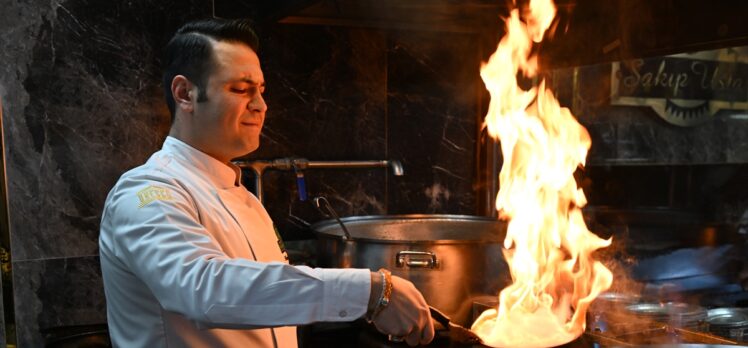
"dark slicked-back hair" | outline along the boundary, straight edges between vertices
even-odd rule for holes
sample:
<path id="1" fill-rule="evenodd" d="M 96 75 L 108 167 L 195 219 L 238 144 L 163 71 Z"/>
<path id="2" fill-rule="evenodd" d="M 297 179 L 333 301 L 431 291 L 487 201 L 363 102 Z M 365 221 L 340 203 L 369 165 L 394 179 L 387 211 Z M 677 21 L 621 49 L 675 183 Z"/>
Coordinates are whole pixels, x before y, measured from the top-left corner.
<path id="1" fill-rule="evenodd" d="M 212 56 L 212 40 L 244 43 L 257 53 L 259 46 L 259 39 L 251 27 L 251 23 L 246 20 L 235 20 L 215 19 L 211 18 L 190 22 L 181 27 L 167 45 L 165 49 L 163 63 L 164 67 L 163 84 L 167 104 L 170 110 L 172 124 L 175 117 L 175 104 L 171 89 L 171 83 L 175 76 L 182 75 L 186 77 L 198 87 L 198 103 L 207 100 L 206 91 L 207 81 L 214 64 Z"/>

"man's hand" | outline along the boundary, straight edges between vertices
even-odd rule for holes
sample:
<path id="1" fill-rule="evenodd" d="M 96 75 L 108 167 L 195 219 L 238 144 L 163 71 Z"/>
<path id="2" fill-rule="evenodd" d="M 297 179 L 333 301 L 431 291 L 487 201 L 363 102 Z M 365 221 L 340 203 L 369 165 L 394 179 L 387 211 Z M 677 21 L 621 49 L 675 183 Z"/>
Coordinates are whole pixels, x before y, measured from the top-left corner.
<path id="1" fill-rule="evenodd" d="M 412 283 L 402 278 L 396 276 L 392 276 L 392 292 L 389 305 L 382 310 L 373 320 L 375 327 L 382 333 L 398 337 L 403 337 L 409 346 L 415 346 L 419 344 L 427 344 L 433 340 L 435 332 L 428 305 L 421 294 Z"/>

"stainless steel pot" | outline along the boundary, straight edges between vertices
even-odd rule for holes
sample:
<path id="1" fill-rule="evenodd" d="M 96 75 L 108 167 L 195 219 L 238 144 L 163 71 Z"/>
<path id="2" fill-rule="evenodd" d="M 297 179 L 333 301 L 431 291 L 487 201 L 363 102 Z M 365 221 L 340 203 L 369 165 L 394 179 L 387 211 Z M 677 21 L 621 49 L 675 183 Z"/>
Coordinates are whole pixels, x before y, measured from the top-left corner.
<path id="1" fill-rule="evenodd" d="M 717 308 L 708 310 L 708 314 L 706 319 L 708 331 L 717 335 L 740 342 L 745 342 L 748 338 L 748 309 L 744 308 Z"/>
<path id="2" fill-rule="evenodd" d="M 351 217 L 340 219 L 350 233 L 350 239 L 346 239 L 340 224 L 334 220 L 323 221 L 310 227 L 317 233 L 319 242 L 318 263 L 322 267 L 388 269 L 394 274 L 409 280 L 420 290 L 429 304 L 443 311 L 461 325 L 470 325 L 472 303 L 474 298 L 487 295 L 497 296 L 499 291 L 511 282 L 508 268 L 501 251 L 507 224 L 490 218 L 455 215 L 397 215 L 391 216 L 367 216 Z"/>

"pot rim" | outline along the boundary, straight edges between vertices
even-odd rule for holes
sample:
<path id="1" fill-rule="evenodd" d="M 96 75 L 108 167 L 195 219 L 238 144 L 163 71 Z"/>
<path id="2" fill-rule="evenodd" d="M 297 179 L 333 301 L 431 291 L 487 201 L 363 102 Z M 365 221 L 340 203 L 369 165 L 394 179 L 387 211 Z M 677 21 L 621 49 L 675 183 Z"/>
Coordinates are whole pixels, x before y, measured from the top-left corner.
<path id="1" fill-rule="evenodd" d="M 444 221 L 472 221 L 506 223 L 496 218 L 473 215 L 445 214 L 396 214 L 392 215 L 373 215 L 351 216 L 340 218 L 342 224 L 372 221 L 378 221 L 383 222 L 403 220 Z M 355 242 L 360 241 L 365 242 L 383 244 L 465 244 L 488 243 L 501 243 L 503 237 L 496 240 L 491 240 L 486 238 L 474 239 L 443 239 L 399 240 L 359 237 L 353 237 L 346 241 Z M 340 234 L 329 233 L 321 230 L 330 227 L 339 229 L 339 223 L 334 219 L 326 219 L 310 225 L 310 229 L 318 236 L 327 239 L 332 239 L 345 242 Z"/>

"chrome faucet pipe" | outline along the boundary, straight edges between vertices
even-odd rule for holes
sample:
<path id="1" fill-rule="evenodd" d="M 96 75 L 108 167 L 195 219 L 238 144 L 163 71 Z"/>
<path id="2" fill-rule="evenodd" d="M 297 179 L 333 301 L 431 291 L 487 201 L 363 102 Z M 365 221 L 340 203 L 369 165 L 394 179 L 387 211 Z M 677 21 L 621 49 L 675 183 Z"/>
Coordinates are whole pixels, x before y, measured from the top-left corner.
<path id="1" fill-rule="evenodd" d="M 312 161 L 302 158 L 280 158 L 271 160 L 236 161 L 233 163 L 242 168 L 246 168 L 251 169 L 255 177 L 254 180 L 257 198 L 263 203 L 262 176 L 265 170 L 269 169 L 282 170 L 296 170 L 338 168 L 352 169 L 361 168 L 365 168 L 390 167 L 394 176 L 402 176 L 404 172 L 401 162 L 396 160 L 389 160 L 335 161 Z"/>
<path id="2" fill-rule="evenodd" d="M 303 159 L 300 159 L 295 162 L 300 169 L 313 168 L 364 168 L 387 167 L 391 167 L 392 169 L 393 175 L 398 176 L 404 175 L 402 165 L 399 161 L 393 160 L 354 161 L 307 161 Z"/>

